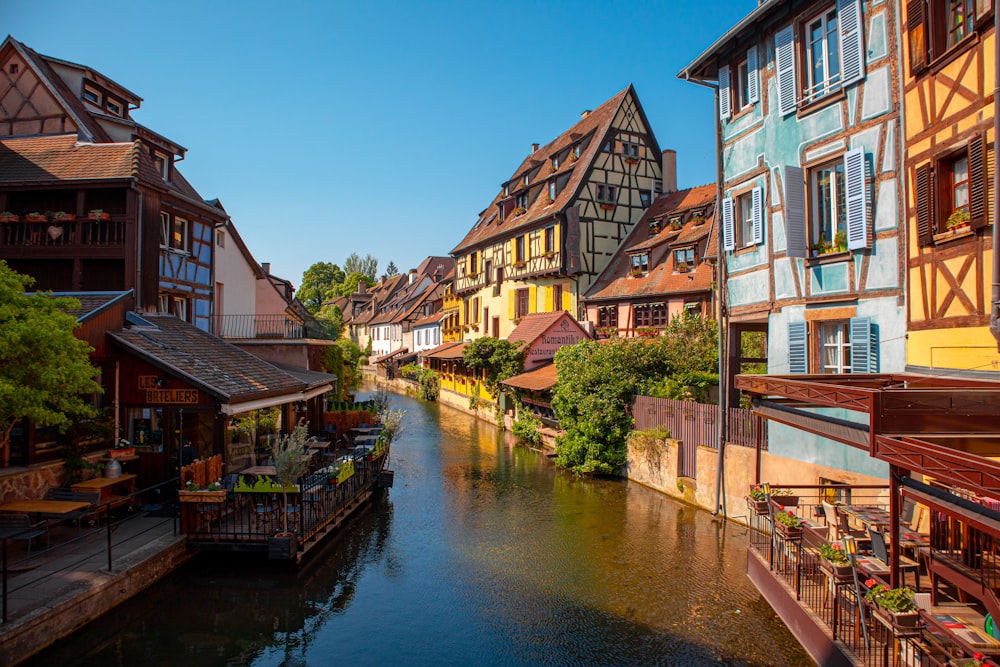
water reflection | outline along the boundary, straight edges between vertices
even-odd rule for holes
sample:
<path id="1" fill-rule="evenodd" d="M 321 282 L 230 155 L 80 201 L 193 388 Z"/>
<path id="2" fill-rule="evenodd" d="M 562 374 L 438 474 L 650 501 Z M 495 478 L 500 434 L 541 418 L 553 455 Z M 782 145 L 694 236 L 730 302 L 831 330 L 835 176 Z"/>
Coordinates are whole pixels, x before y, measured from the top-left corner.
<path id="1" fill-rule="evenodd" d="M 391 453 L 396 487 L 348 525 L 323 554 L 301 573 L 277 572 L 224 558 L 201 559 L 38 660 L 33 664 L 275 665 L 353 663 L 514 665 L 527 664 L 715 664 L 780 665 L 810 662 L 745 577 L 746 533 L 645 488 L 624 482 L 582 480 L 557 470 L 539 453 L 511 446 L 494 428 L 448 408 L 395 397 L 394 406 L 407 410 L 404 434 Z"/>

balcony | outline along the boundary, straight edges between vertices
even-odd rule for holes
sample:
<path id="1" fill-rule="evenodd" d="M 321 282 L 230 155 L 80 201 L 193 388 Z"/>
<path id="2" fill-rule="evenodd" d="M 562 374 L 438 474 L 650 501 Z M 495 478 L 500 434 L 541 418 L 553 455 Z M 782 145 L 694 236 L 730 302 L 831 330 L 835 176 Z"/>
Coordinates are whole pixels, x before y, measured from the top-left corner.
<path id="1" fill-rule="evenodd" d="M 272 339 L 277 340 L 300 340 L 309 339 L 334 340 L 333 332 L 328 331 L 318 323 L 303 323 L 283 315 L 248 315 L 225 315 L 216 317 L 216 334 L 225 339 L 252 340 Z"/>
<path id="2" fill-rule="evenodd" d="M 0 222 L 0 247 L 9 248 L 53 248 L 72 249 L 122 247 L 125 242 L 125 220 L 112 220 L 94 221 L 90 220 L 56 221 L 58 220 L 28 222 L 23 219 L 16 222 Z"/>
<path id="3" fill-rule="evenodd" d="M 762 502 L 747 498 L 748 520 L 752 530 L 747 560 L 748 576 L 818 664 L 866 666 L 1000 664 L 1000 641 L 989 634 L 987 614 L 999 615 L 996 592 L 1000 585 L 1000 511 L 1000 500 L 975 496 L 960 488 L 925 484 L 905 477 L 891 487 L 839 485 L 786 486 Z M 917 610 L 905 616 L 893 616 L 867 599 L 876 584 L 913 589 Z M 821 557 L 821 547 L 829 543 L 854 554 L 848 565 L 837 568 Z M 800 530 L 790 530 L 775 518 L 787 509 L 803 521 Z M 891 488 L 901 490 L 894 503 Z"/>

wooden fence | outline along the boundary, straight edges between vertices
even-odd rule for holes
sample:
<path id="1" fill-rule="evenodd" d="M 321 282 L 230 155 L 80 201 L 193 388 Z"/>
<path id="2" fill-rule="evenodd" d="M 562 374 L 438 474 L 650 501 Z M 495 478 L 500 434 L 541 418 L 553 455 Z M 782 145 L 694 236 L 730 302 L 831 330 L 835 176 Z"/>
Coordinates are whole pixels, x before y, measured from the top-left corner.
<path id="1" fill-rule="evenodd" d="M 633 405 L 633 414 L 636 430 L 643 430 L 661 426 L 670 431 L 670 436 L 694 447 L 700 446 L 717 448 L 717 424 L 720 412 L 719 405 L 704 404 L 643 396 L 636 396 Z M 727 444 L 756 448 L 767 449 L 767 433 L 766 420 L 756 415 L 750 410 L 731 407 L 728 411 L 727 434 Z"/>

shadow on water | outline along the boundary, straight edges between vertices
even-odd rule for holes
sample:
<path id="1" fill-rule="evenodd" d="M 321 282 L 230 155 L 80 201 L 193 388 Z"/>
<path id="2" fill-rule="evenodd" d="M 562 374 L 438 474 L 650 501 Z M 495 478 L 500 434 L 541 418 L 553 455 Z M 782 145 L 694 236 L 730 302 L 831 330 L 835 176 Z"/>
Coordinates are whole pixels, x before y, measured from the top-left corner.
<path id="1" fill-rule="evenodd" d="M 496 428 L 449 408 L 394 395 L 393 406 L 407 410 L 403 434 L 391 452 L 396 486 L 353 521 L 301 572 L 275 571 L 263 562 L 218 555 L 200 558 L 31 663 L 39 665 L 99 664 L 112 667 L 140 664 L 187 665 L 465 664 L 484 665 L 797 665 L 811 662 L 746 578 L 747 532 L 641 486 L 617 480 L 585 480 L 555 469 L 542 454 L 512 445 Z"/>

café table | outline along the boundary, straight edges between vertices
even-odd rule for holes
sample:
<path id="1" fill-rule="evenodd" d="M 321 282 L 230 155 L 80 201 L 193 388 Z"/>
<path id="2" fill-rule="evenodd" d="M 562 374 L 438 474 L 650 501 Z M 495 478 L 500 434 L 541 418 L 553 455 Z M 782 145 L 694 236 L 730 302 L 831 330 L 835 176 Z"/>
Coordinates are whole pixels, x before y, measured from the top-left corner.
<path id="1" fill-rule="evenodd" d="M 871 527 L 880 531 L 883 527 L 891 525 L 891 514 L 883 508 L 871 506 L 843 505 L 838 509 L 857 522 L 867 527 Z"/>
<path id="2" fill-rule="evenodd" d="M 0 505 L 0 512 L 27 514 L 55 518 L 61 518 L 89 507 L 90 503 L 82 501 L 43 500 L 27 500 L 13 501 Z"/>

